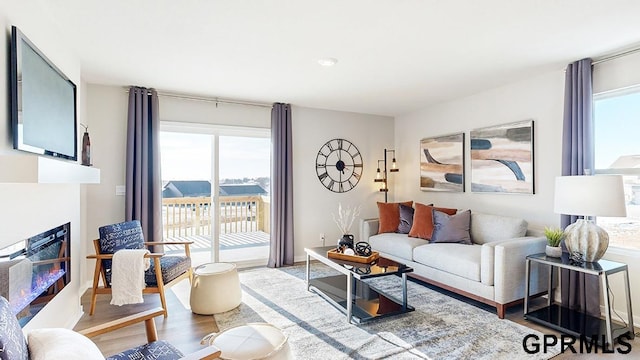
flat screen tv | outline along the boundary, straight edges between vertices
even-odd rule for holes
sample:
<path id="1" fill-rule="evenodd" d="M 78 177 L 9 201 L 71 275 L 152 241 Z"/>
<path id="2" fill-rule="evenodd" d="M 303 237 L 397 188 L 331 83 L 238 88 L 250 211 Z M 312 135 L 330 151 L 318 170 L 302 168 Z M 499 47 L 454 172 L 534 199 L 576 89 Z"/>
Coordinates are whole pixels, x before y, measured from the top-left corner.
<path id="1" fill-rule="evenodd" d="M 14 149 L 77 161 L 77 124 L 76 101 L 76 85 L 71 81 L 19 30 L 14 25 L 12 28 L 10 70 L 11 117 Z"/>

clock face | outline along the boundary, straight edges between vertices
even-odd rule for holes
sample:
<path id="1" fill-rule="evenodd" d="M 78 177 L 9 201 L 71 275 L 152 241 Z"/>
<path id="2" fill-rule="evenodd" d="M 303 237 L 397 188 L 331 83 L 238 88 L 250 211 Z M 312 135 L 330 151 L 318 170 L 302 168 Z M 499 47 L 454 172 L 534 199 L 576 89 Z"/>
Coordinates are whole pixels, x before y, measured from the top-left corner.
<path id="1" fill-rule="evenodd" d="M 340 193 L 348 191 L 354 188 L 361 178 L 363 167 L 362 157 L 359 151 L 355 145 L 349 141 L 344 139 L 334 139 L 325 143 L 318 152 L 316 160 L 316 172 L 319 180 L 329 190 Z"/>

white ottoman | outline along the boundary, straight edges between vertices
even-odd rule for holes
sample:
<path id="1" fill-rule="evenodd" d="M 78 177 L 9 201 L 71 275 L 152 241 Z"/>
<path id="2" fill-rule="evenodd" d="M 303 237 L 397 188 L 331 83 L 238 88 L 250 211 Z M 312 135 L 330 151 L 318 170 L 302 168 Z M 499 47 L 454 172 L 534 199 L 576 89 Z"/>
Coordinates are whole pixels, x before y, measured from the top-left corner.
<path id="1" fill-rule="evenodd" d="M 192 312 L 199 314 L 208 315 L 225 312 L 231 310 L 236 307 L 241 303 L 242 296 L 238 274 L 235 264 L 227 263 L 210 263 L 198 266 L 194 270 L 194 277 L 191 288 L 190 297 L 190 304 Z"/>
<path id="2" fill-rule="evenodd" d="M 218 334 L 212 334 L 207 336 L 203 339 L 203 343 L 208 341 L 209 345 L 213 345 L 221 350 L 221 354 L 220 359 L 231 360 L 256 360 L 260 359 L 281 360 L 288 360 L 293 359 L 288 343 L 287 338 L 279 328 L 267 323 L 253 323 L 228 329 Z"/>

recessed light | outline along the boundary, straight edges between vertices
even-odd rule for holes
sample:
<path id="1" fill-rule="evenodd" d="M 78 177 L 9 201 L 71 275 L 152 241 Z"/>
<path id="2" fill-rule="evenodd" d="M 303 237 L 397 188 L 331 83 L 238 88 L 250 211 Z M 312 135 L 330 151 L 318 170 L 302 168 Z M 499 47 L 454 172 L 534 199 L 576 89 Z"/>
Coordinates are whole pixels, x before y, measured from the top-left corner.
<path id="1" fill-rule="evenodd" d="M 318 62 L 319 64 L 324 67 L 330 67 L 334 65 L 338 62 L 338 60 L 334 58 L 322 58 L 318 60 Z"/>

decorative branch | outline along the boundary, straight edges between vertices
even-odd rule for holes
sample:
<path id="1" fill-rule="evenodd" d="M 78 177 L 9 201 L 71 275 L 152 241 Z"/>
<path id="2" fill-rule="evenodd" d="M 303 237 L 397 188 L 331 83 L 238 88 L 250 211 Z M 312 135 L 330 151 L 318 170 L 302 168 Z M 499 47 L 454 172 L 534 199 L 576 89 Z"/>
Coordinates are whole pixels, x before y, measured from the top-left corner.
<path id="1" fill-rule="evenodd" d="M 350 230 L 356 217 L 360 215 L 361 205 L 352 208 L 348 206 L 345 208 L 342 207 L 341 203 L 339 203 L 337 217 L 333 212 L 332 215 L 333 219 L 337 226 L 342 231 L 343 235 L 350 234 Z"/>

